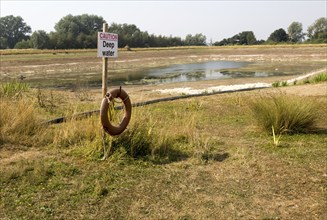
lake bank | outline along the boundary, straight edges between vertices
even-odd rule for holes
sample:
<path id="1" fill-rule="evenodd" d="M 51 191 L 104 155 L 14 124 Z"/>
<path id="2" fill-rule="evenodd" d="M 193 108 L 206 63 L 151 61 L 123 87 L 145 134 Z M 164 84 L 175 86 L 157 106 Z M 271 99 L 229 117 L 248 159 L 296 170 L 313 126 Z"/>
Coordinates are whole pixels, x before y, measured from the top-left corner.
<path id="1" fill-rule="evenodd" d="M 214 47 L 175 48 L 155 49 L 135 49 L 131 51 L 119 51 L 118 59 L 109 59 L 109 71 L 108 75 L 109 85 L 125 85 L 136 80 L 134 76 L 137 73 L 145 73 L 149 70 L 156 68 L 166 68 L 171 65 L 188 64 L 196 64 L 217 61 L 225 61 L 248 62 L 252 64 L 236 68 L 228 68 L 227 74 L 236 75 L 241 72 L 246 73 L 271 73 L 275 74 L 284 73 L 288 75 L 295 75 L 309 72 L 324 67 L 326 62 L 326 45 L 279 45 L 277 46 L 262 46 Z M 56 89 L 92 88 L 101 87 L 102 60 L 96 57 L 96 54 L 91 51 L 83 52 L 74 51 L 72 52 L 62 53 L 53 55 L 52 53 L 42 54 L 23 54 L 1 56 L 0 81 L 18 80 L 23 77 L 25 82 L 31 83 L 36 87 Z M 195 71 L 192 76 L 200 76 Z M 145 80 L 145 85 L 150 83 Z"/>

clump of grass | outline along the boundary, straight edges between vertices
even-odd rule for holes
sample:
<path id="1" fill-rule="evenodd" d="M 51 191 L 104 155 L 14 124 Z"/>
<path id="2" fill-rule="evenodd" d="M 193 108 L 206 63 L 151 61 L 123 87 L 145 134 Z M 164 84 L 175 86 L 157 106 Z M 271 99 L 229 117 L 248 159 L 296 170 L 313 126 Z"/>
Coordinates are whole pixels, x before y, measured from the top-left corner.
<path id="1" fill-rule="evenodd" d="M 17 97 L 21 97 L 23 93 L 28 91 L 30 88 L 29 84 L 21 82 L 17 82 L 13 81 L 13 82 L 2 83 L 0 87 L 0 97 L 8 97 L 12 98 Z"/>
<path id="2" fill-rule="evenodd" d="M 76 145 L 85 145 L 86 143 L 94 141 L 97 137 L 97 139 L 101 139 L 100 130 L 100 126 L 98 122 L 98 121 L 93 118 L 91 118 L 84 120 L 82 120 L 78 121 L 73 118 L 68 121 L 62 124 L 57 126 L 57 127 L 53 132 L 53 137 L 52 142 L 53 146 L 58 147 L 68 147 Z"/>
<path id="3" fill-rule="evenodd" d="M 298 82 L 295 83 L 298 84 L 313 84 L 327 81 L 327 73 L 321 73 L 310 77 L 308 77 Z"/>
<path id="4" fill-rule="evenodd" d="M 288 86 L 288 85 L 287 81 L 282 81 L 281 84 L 282 87 Z"/>
<path id="5" fill-rule="evenodd" d="M 272 87 L 283 87 L 288 86 L 288 85 L 287 81 L 277 81 L 272 83 Z"/>
<path id="6" fill-rule="evenodd" d="M 319 119 L 319 106 L 317 103 L 307 99 L 302 98 L 304 97 L 291 96 L 280 93 L 281 94 L 274 94 L 267 97 L 262 97 L 253 102 L 251 107 L 255 118 L 259 126 L 264 130 L 271 133 L 273 126 L 275 135 L 278 135 L 284 133 L 307 133 L 312 132 L 317 130 L 317 123 Z"/>
<path id="7" fill-rule="evenodd" d="M 147 111 L 134 113 L 132 120 L 135 116 L 136 120 L 132 121 L 124 132 L 118 136 L 111 137 L 110 135 L 104 134 L 101 130 L 101 126 L 97 117 L 81 120 L 72 119 L 60 125 L 53 126 L 52 135 L 52 146 L 62 148 L 71 148 L 71 152 L 80 156 L 87 156 L 93 159 L 108 158 L 115 161 L 120 160 L 124 160 L 129 158 L 138 159 L 148 159 L 157 162 L 176 160 L 176 157 L 180 156 L 178 150 L 174 150 L 174 139 L 165 132 L 155 129 L 156 122 L 151 119 L 152 115 Z M 112 120 L 114 121 L 115 117 L 113 116 Z M 105 145 L 105 149 L 103 149 L 103 144 Z"/>
<path id="8" fill-rule="evenodd" d="M 317 83 L 327 81 L 327 73 L 323 73 L 319 74 L 313 77 L 310 81 L 313 83 Z"/>
<path id="9" fill-rule="evenodd" d="M 122 149 L 127 155 L 133 158 L 142 158 L 157 159 L 161 159 L 169 155 L 173 150 L 173 143 L 172 138 L 168 137 L 166 133 L 159 132 L 154 130 L 156 123 L 152 121 L 150 115 L 148 118 L 144 118 L 143 119 L 141 115 L 133 124 L 129 125 L 128 129 L 120 135 L 112 139 L 111 146 L 112 150 Z"/>
<path id="10" fill-rule="evenodd" d="M 148 123 L 144 123 L 144 121 L 137 121 L 137 122 L 123 133 L 117 137 L 112 140 L 112 148 L 115 149 L 121 148 L 125 149 L 126 153 L 130 156 L 134 158 L 144 157 L 150 155 L 151 153 L 154 140 L 154 137 L 151 131 L 152 131 L 152 127 Z"/>
<path id="11" fill-rule="evenodd" d="M 28 101 L 23 99 L 15 100 L 3 98 L 0 103 L 0 139 L 0 145 L 8 143 L 15 144 L 20 144 L 31 145 L 35 144 L 35 139 L 32 137 L 37 137 L 37 133 L 41 130 L 40 121 L 37 115 L 37 111 L 34 106 L 34 103 Z"/>
<path id="12" fill-rule="evenodd" d="M 272 87 L 279 87 L 280 86 L 280 82 L 278 81 L 276 81 L 272 83 Z"/>
<path id="13" fill-rule="evenodd" d="M 92 153 L 100 152 L 104 154 L 103 159 L 107 158 L 114 161 L 123 161 L 126 159 L 138 159 L 151 161 L 155 163 L 166 163 L 179 160 L 186 157 L 186 153 L 180 149 L 180 145 L 183 140 L 180 140 L 178 135 L 173 135 L 165 129 L 162 129 L 162 122 L 160 118 L 154 117 L 154 113 L 146 108 L 138 108 L 133 112 L 132 119 L 126 130 L 118 136 L 112 137 L 106 134 L 104 139 L 105 147 L 104 152 L 98 148 Z"/>

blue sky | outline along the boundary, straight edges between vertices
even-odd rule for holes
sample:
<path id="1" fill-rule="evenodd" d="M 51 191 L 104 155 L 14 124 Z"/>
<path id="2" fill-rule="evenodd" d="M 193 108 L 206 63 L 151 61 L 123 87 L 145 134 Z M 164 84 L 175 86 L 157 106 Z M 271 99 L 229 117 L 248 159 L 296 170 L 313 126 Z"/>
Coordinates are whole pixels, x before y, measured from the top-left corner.
<path id="1" fill-rule="evenodd" d="M 54 30 L 55 23 L 68 14 L 79 15 L 86 13 L 101 16 L 108 22 L 135 24 L 143 31 L 147 31 L 151 34 L 170 36 L 178 36 L 184 38 L 188 34 L 192 34 L 201 33 L 207 36 L 207 41 L 218 41 L 232 36 L 243 31 L 253 31 L 257 39 L 262 39 L 266 40 L 273 31 L 280 28 L 286 29 L 294 21 L 302 22 L 304 31 L 318 18 L 327 16 L 327 4 L 325 0 L 279 1 L 244 1 L 171 1 L 85 1 L 40 1 L 42 0 L 34 1 L 1 0 L 1 17 L 9 15 L 21 16 L 24 20 L 33 30 L 44 30 L 49 32 Z"/>

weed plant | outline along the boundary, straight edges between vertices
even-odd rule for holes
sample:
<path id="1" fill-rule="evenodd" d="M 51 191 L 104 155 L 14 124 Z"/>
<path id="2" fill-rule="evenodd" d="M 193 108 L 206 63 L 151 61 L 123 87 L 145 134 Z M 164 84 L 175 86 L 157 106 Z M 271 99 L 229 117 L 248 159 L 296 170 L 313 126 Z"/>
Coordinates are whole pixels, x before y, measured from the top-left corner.
<path id="1" fill-rule="evenodd" d="M 27 92 L 30 88 L 29 84 L 21 82 L 17 82 L 13 81 L 13 82 L 2 83 L 0 87 L 0 97 L 8 97 L 10 98 L 21 97 L 24 92 Z"/>
<path id="2" fill-rule="evenodd" d="M 138 119 L 130 124 L 126 130 L 120 135 L 116 137 L 111 137 L 109 143 L 110 148 L 111 146 L 111 153 L 117 152 L 120 154 L 124 154 L 129 157 L 134 158 L 145 158 L 158 161 L 167 159 L 170 160 L 176 160 L 172 157 L 178 156 L 178 151 L 174 147 L 174 141 L 173 137 L 169 136 L 167 131 L 161 131 L 160 129 L 156 129 L 158 123 L 153 119 L 153 115 L 148 111 L 143 109 L 140 111 L 136 111 L 136 113 L 132 116 Z"/>
<path id="3" fill-rule="evenodd" d="M 267 97 L 262 97 L 253 102 L 251 106 L 254 116 L 259 126 L 264 130 L 268 132 L 272 132 L 272 127 L 274 128 L 275 136 L 283 133 L 307 133 L 312 132 L 317 130 L 317 123 L 319 119 L 319 104 L 309 100 L 302 97 L 292 96 L 286 95 L 282 93 L 274 94 Z"/>
<path id="4" fill-rule="evenodd" d="M 40 124 L 40 120 L 38 116 L 38 112 L 35 107 L 35 103 L 26 95 L 30 90 L 29 84 L 18 82 L 8 82 L 0 84 L 0 95 L 1 99 L 0 106 L 0 146 L 8 143 L 17 146 L 21 145 L 28 146 L 38 143 L 38 141 L 42 135 L 37 134 L 42 131 L 42 127 Z"/>
<path id="5" fill-rule="evenodd" d="M 279 82 L 281 81 L 277 81 L 272 83 L 272 87 L 283 87 L 288 86 L 288 85 L 287 81 L 283 81 Z"/>
<path id="6" fill-rule="evenodd" d="M 282 81 L 281 84 L 282 87 L 288 86 L 288 85 L 287 81 Z"/>
<path id="7" fill-rule="evenodd" d="M 53 134 L 53 138 L 52 143 L 54 147 L 63 147 L 82 146 L 89 142 L 93 142 L 96 138 L 101 139 L 100 133 L 100 129 L 99 124 L 94 118 L 90 118 L 85 120 L 76 120 L 73 118 L 68 121 L 64 123 L 59 125 L 54 129 Z"/>
<path id="8" fill-rule="evenodd" d="M 322 73 L 320 74 L 319 74 L 315 76 L 310 80 L 312 83 L 316 83 L 323 82 L 327 81 L 327 73 Z"/>
<path id="9" fill-rule="evenodd" d="M 281 86 L 281 82 L 279 81 L 274 82 L 272 83 L 272 87 L 280 87 Z"/>
<path id="10" fill-rule="evenodd" d="M 113 150 L 118 150 L 116 149 L 122 148 L 125 150 L 126 154 L 134 158 L 144 157 L 150 155 L 154 151 L 153 147 L 155 139 L 151 131 L 152 130 L 151 125 L 138 121 L 132 126 L 124 132 L 124 133 L 117 137 L 112 140 L 112 146 Z"/>
<path id="11" fill-rule="evenodd" d="M 37 111 L 34 106 L 34 103 L 32 103 L 27 100 L 21 99 L 17 100 L 13 100 L 8 98 L 2 98 L 0 105 L 0 145 L 7 143 L 18 144 L 23 144 L 28 146 L 32 145 L 35 139 L 41 137 L 41 134 L 37 134 L 42 131 L 41 130 L 40 120 L 37 116 Z"/>
<path id="12" fill-rule="evenodd" d="M 321 73 L 310 77 L 308 77 L 300 81 L 295 83 L 294 81 L 294 84 L 314 84 L 327 81 L 327 73 Z"/>

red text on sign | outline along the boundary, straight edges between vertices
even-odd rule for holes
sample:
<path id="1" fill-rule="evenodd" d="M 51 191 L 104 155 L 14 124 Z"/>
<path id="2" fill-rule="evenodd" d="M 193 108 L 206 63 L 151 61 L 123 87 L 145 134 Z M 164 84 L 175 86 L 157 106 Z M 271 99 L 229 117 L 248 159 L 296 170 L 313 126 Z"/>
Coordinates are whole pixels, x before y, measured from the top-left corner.
<path id="1" fill-rule="evenodd" d="M 102 40 L 106 39 L 107 40 L 117 41 L 118 39 L 118 35 L 114 35 L 109 33 L 100 33 L 100 39 Z"/>

